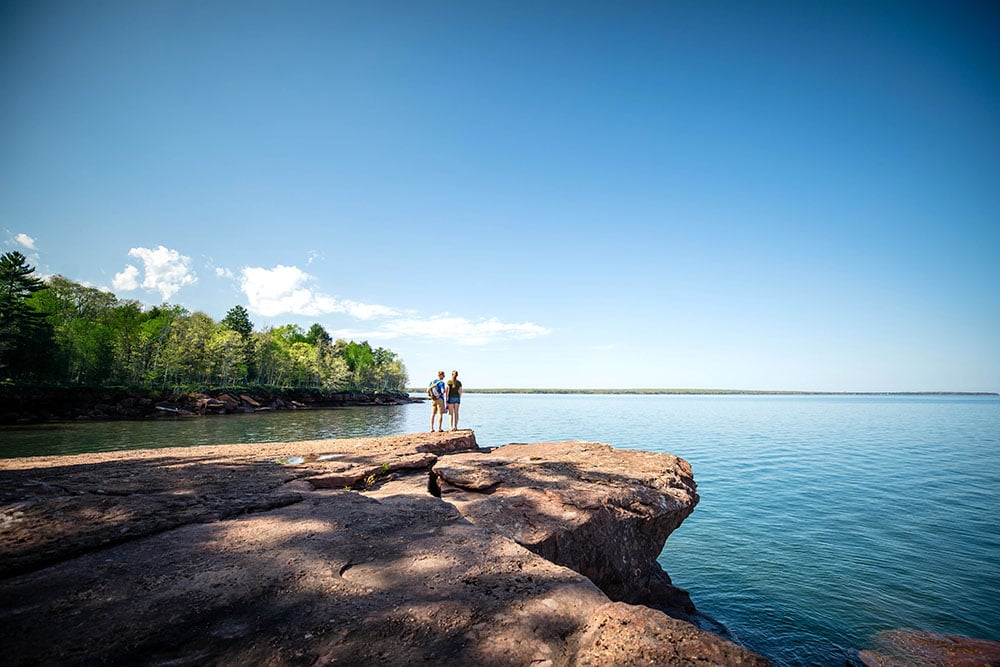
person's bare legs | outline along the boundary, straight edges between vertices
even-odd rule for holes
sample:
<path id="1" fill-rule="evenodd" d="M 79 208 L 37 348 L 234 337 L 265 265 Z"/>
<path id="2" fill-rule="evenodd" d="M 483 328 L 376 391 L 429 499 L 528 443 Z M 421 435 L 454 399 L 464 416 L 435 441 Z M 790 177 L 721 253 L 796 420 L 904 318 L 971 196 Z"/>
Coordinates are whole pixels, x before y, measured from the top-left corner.
<path id="1" fill-rule="evenodd" d="M 459 413 L 459 409 L 460 403 L 453 403 L 448 405 L 449 418 L 450 422 L 450 430 L 454 431 L 458 429 Z"/>
<path id="2" fill-rule="evenodd" d="M 443 399 L 432 399 L 433 402 L 431 420 L 430 419 L 431 432 L 435 432 L 434 421 L 436 415 L 438 421 L 437 430 L 442 430 L 443 422 L 443 412 L 442 408 L 443 404 Z"/>

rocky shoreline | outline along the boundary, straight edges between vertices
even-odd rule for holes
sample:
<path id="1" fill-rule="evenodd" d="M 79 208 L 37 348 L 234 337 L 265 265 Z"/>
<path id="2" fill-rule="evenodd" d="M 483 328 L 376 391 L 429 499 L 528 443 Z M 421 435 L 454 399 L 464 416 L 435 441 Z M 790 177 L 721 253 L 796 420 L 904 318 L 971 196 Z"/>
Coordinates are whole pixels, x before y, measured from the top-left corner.
<path id="1" fill-rule="evenodd" d="M 472 431 L 363 439 L 119 452 L 0 460 L 0 638 L 8 664 L 376 664 L 585 665 L 631 664 L 767 665 L 767 660 L 697 625 L 699 618 L 686 593 L 673 587 L 656 560 L 669 536 L 699 501 L 688 464 L 675 456 L 617 449 L 600 443 L 560 442 L 478 449 Z"/>
<path id="2" fill-rule="evenodd" d="M 137 450 L 74 455 L 0 459 L 0 644 L 9 665 L 368 665 L 450 664 L 563 666 L 586 665 L 768 665 L 768 660 L 730 641 L 727 630 L 701 614 L 656 562 L 667 538 L 695 508 L 699 498 L 689 465 L 678 457 L 575 441 L 511 445 L 481 450 L 471 430 L 375 438 Z M 879 633 L 851 664 L 881 667 L 1000 664 L 1000 643 L 900 629 Z"/>
<path id="3" fill-rule="evenodd" d="M 50 387 L 0 387 L 0 424 L 25 424 L 54 421 L 156 419 L 175 417 L 238 414 L 283 410 L 292 410 L 367 405 L 398 405 L 417 401 L 403 392 L 326 392 L 283 390 L 279 391 L 234 389 L 203 392 L 153 391 L 108 388 Z"/>

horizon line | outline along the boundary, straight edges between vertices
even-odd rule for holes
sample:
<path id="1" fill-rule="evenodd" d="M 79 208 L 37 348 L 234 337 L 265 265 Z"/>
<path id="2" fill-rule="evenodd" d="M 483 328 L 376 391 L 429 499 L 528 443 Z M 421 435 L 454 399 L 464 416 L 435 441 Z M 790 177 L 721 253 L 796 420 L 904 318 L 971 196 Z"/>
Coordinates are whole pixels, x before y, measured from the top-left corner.
<path id="1" fill-rule="evenodd" d="M 533 388 L 483 388 L 463 387 L 463 391 L 471 393 L 547 393 L 570 394 L 682 394 L 747 395 L 852 395 L 949 396 L 1000 396 L 1000 392 L 990 391 L 864 391 L 782 390 L 718 389 L 668 388 L 547 388 L 543 387 Z M 409 392 L 420 392 L 425 389 L 421 387 L 410 387 Z"/>

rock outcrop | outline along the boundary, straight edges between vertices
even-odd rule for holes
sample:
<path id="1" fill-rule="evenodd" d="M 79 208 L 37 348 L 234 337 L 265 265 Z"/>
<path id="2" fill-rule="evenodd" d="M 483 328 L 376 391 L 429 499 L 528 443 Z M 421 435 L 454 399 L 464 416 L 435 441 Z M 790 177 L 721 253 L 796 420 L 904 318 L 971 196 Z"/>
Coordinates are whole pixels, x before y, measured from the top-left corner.
<path id="1" fill-rule="evenodd" d="M 575 441 L 504 446 L 493 451 L 461 454 L 444 459 L 434 466 L 432 478 L 438 493 L 473 523 L 510 538 L 548 560 L 579 572 L 599 586 L 613 600 L 656 607 L 684 619 L 695 612 L 687 593 L 675 587 L 656 561 L 667 538 L 694 509 L 699 500 L 689 464 L 674 455 L 614 449 L 606 444 Z"/>
<path id="2" fill-rule="evenodd" d="M 603 665 L 616 664 L 765 665 L 768 661 L 726 640 L 636 601 L 654 599 L 666 579 L 654 562 L 667 535 L 690 513 L 698 499 L 688 465 L 676 457 L 618 450 L 592 443 L 552 443 L 478 451 L 472 431 L 369 439 L 207 447 L 0 460 L 0 640 L 7 664 L 356 664 Z"/>

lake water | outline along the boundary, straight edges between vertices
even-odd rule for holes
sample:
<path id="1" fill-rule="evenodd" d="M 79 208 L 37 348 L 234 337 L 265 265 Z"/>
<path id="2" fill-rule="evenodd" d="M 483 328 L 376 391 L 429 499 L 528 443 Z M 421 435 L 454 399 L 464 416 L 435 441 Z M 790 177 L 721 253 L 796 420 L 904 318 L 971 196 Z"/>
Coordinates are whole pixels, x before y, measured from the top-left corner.
<path id="1" fill-rule="evenodd" d="M 480 446 L 568 439 L 595 440 L 622 447 L 675 453 L 691 462 L 702 500 L 696 510 L 670 538 L 660 561 L 678 586 L 689 590 L 698 609 L 725 624 L 740 642 L 770 658 L 777 665 L 840 665 L 855 663 L 854 649 L 866 647 L 868 638 L 880 630 L 902 627 L 1000 640 L 1000 397 L 557 395 L 496 395 L 468 393 L 462 407 L 462 426 L 474 429 Z M 429 405 L 419 404 L 145 422 L 85 423 L 0 428 L 0 457 L 161 446 L 276 441 L 411 433 L 428 429 Z"/>

